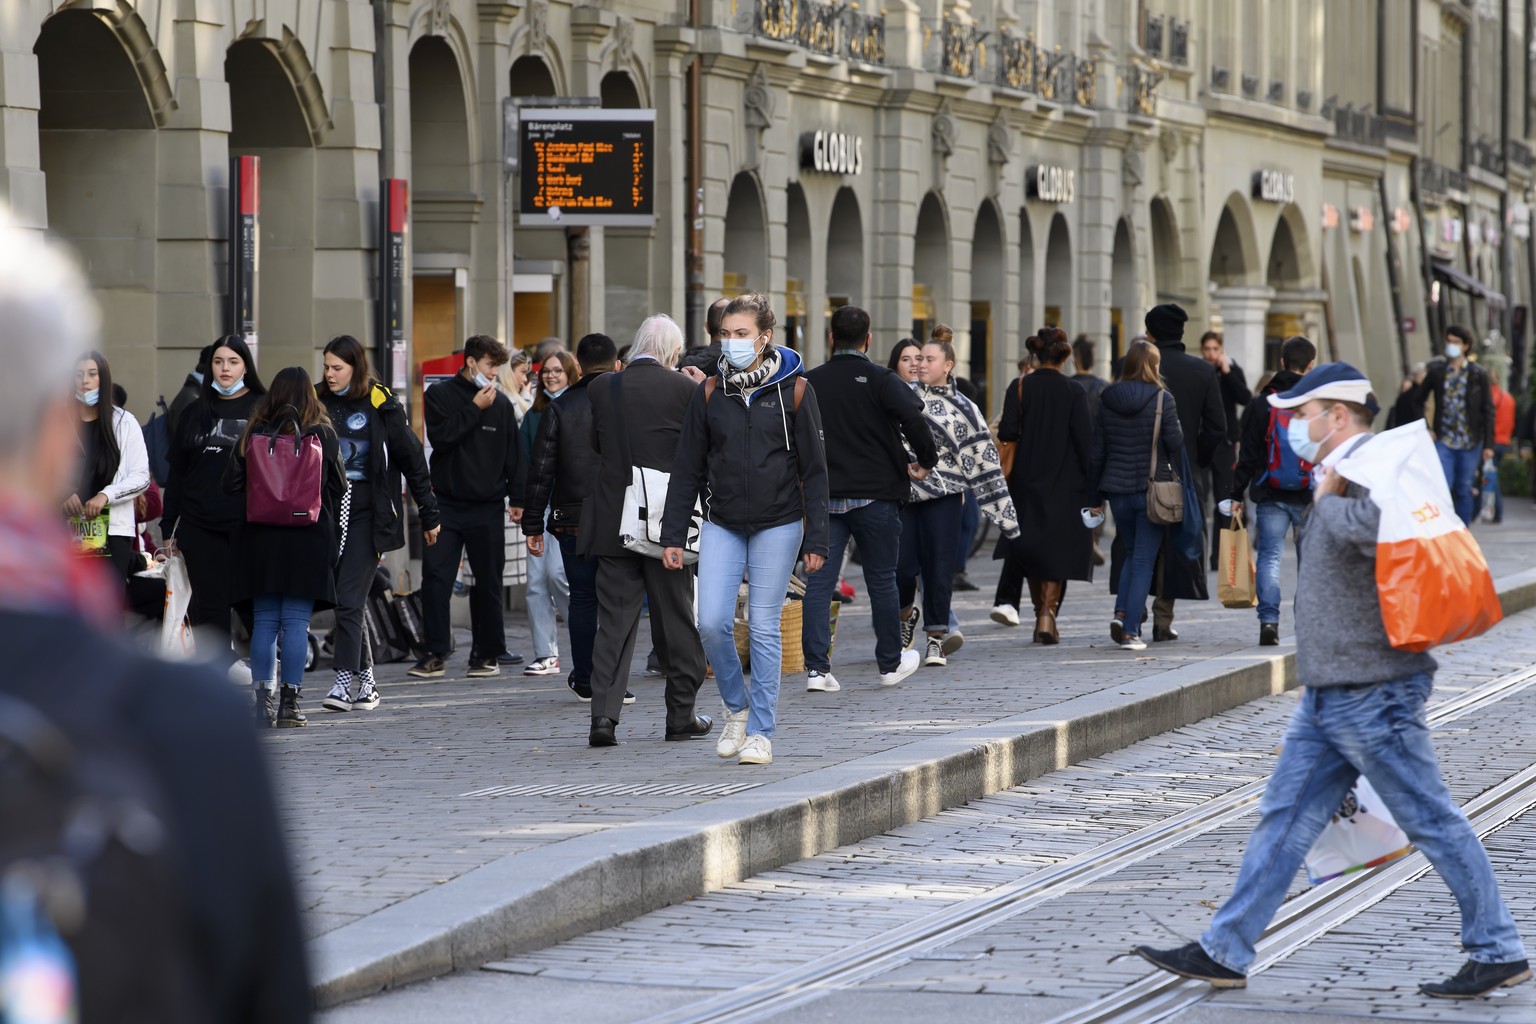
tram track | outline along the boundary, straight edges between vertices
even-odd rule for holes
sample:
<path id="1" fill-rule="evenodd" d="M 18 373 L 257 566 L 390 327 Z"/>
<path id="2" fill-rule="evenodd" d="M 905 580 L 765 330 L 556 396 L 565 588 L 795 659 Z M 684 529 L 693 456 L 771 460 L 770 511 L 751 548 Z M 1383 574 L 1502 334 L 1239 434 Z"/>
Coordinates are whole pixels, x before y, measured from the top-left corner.
<path id="1" fill-rule="evenodd" d="M 976 934 L 1233 822 L 1256 807 L 1266 784 L 1261 779 L 1072 857 L 839 951 L 688 1007 L 646 1018 L 641 1024 L 744 1024 L 761 1021 L 894 969 L 922 954 Z M 1312 889 L 1285 904 L 1262 941 L 1255 974 L 1429 871 L 1424 855 L 1415 853 L 1381 869 Z M 1048 1024 L 1151 1024 L 1183 1011 L 1211 994 L 1207 985 L 1155 974 L 1053 1020 Z M 1536 804 L 1535 764 L 1479 795 L 1463 807 L 1480 835 L 1492 833 Z M 1433 729 L 1483 710 L 1536 685 L 1536 667 L 1503 675 L 1428 709 L 1425 717 Z"/>

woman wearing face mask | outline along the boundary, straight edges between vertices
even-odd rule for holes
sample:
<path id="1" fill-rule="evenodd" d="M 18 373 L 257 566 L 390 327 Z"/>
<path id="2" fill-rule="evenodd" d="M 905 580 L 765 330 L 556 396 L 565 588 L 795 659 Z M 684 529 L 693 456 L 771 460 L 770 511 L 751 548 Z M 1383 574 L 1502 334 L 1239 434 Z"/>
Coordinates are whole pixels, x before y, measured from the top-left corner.
<path id="1" fill-rule="evenodd" d="M 698 566 L 698 607 L 701 641 L 715 673 L 728 717 L 716 753 L 744 764 L 770 764 L 782 663 L 781 613 L 788 580 L 798 557 L 803 553 L 807 572 L 821 571 L 828 549 L 828 483 L 815 390 L 799 379 L 802 362 L 797 352 L 772 345 L 776 317 L 765 295 L 751 293 L 732 300 L 724 310 L 721 326 L 722 356 L 715 375 L 700 385 L 684 419 L 668 492 L 662 535 L 664 565 L 681 571 L 684 545 L 696 499 L 703 498 L 704 519 Z M 744 574 L 749 578 L 750 690 L 733 640 L 735 601 Z"/>
<path id="2" fill-rule="evenodd" d="M 952 375 L 956 357 L 951 343 L 932 339 L 922 349 L 920 394 L 939 455 L 938 464 L 922 479 L 912 483 L 912 500 L 901 511 L 902 532 L 897 581 L 903 612 L 903 640 L 908 647 L 916 637 L 919 609 L 915 603 L 919 576 L 922 583 L 922 616 L 927 637 L 925 666 L 943 666 L 964 640 L 959 632 L 950 630 L 952 589 L 957 536 L 960 532 L 965 493 L 973 493 L 982 513 L 998 524 L 1007 538 L 1018 536 L 1017 519 L 990 430 L 980 409 L 955 388 Z"/>
<path id="3" fill-rule="evenodd" d="M 888 362 L 888 368 L 915 389 L 921 388 L 922 345 L 912 338 L 903 338 L 894 346 Z"/>
<path id="4" fill-rule="evenodd" d="M 421 443 L 411 429 L 403 407 L 391 391 L 372 378 L 366 351 L 358 339 L 345 334 L 332 339 L 323 350 L 323 381 L 315 389 L 337 435 L 349 488 L 346 534 L 349 539 L 336 568 L 336 626 L 333 657 L 336 680 L 321 705 L 324 709 L 341 712 L 375 709 L 381 700 L 373 678 L 372 654 L 363 632 L 364 607 L 382 554 L 405 546 L 405 513 L 402 496 L 402 476 L 409 485 L 419 513 L 425 544 L 434 545 L 440 532 L 439 515 Z"/>
<path id="5" fill-rule="evenodd" d="M 560 668 L 556 611 L 568 623 L 570 591 L 560 551 L 556 548 L 539 555 L 528 554 L 527 598 L 534 657 L 522 674 L 530 676 L 558 675 Z M 520 464 L 526 468 L 531 459 L 532 445 L 546 411 L 553 400 L 580 377 L 579 365 L 571 354 L 562 350 L 547 356 L 540 369 L 539 387 L 519 428 L 522 459 Z"/>
<path id="6" fill-rule="evenodd" d="M 104 548 L 92 552 L 110 558 L 114 575 L 126 582 L 129 575 L 142 567 L 142 559 L 135 556 L 135 499 L 147 490 L 150 480 L 148 459 L 141 429 L 131 415 L 114 402 L 110 367 L 100 352 L 91 352 L 76 365 L 76 398 L 80 421 L 81 473 L 77 490 L 64 501 L 64 513 L 83 527 L 104 516 L 108 518 Z"/>
<path id="7" fill-rule="evenodd" d="M 245 521 L 244 496 L 224 491 L 223 476 L 233 450 L 243 434 L 254 409 L 266 391 L 243 338 L 228 335 L 216 341 L 199 399 L 183 412 L 168 454 L 170 468 L 161 523 L 163 537 L 184 555 L 192 591 L 189 615 L 193 626 L 204 631 L 202 653 L 227 667 L 235 661 L 230 645 L 231 574 L 238 535 Z"/>
<path id="8" fill-rule="evenodd" d="M 519 349 L 511 352 L 508 363 L 503 366 L 498 376 L 498 381 L 503 391 L 512 403 L 517 421 L 520 425 L 535 400 L 530 385 L 530 378 L 532 359 L 527 351 Z"/>

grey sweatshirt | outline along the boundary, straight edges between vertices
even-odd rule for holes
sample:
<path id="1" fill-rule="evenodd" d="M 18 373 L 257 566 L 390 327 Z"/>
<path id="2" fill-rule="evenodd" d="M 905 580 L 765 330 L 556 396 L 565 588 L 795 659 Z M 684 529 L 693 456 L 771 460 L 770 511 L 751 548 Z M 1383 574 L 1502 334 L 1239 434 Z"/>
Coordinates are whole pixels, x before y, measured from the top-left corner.
<path id="1" fill-rule="evenodd" d="M 1435 671 L 1437 663 L 1430 655 L 1393 648 L 1387 640 L 1376 583 L 1376 549 L 1380 512 L 1366 489 L 1350 482 L 1345 495 L 1326 495 L 1315 501 L 1301 531 L 1297 595 L 1295 605 L 1298 680 L 1302 685 L 1316 687 L 1377 683 Z"/>

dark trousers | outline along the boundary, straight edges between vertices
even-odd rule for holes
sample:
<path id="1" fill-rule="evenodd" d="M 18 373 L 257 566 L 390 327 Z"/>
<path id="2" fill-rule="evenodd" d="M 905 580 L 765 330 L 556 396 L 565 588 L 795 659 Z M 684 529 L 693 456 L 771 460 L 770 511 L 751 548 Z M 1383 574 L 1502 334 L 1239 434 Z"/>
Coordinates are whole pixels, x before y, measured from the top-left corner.
<path id="1" fill-rule="evenodd" d="M 197 633 L 199 655 L 222 667 L 233 665 L 235 658 L 231 645 L 231 579 L 233 572 L 233 544 L 230 532 L 209 530 L 181 518 L 176 525 L 174 539 L 185 560 L 191 591 L 189 621 Z"/>
<path id="2" fill-rule="evenodd" d="M 967 491 L 963 494 L 964 504 L 960 523 L 955 563 L 955 570 L 962 573 L 966 570 L 971 550 L 980 527 L 981 515 L 979 504 L 971 492 Z"/>
<path id="3" fill-rule="evenodd" d="M 356 506 L 357 492 L 362 488 L 356 488 L 348 528 L 346 544 L 335 572 L 337 600 L 335 608 L 335 630 L 333 644 L 333 668 L 338 671 L 359 672 L 373 665 L 371 647 L 364 636 L 364 610 L 380 560 L 373 550 L 373 521 L 371 508 Z"/>
<path id="4" fill-rule="evenodd" d="M 901 509 L 901 536 L 897 578 L 900 605 L 903 609 L 913 604 L 919 574 L 922 580 L 924 630 L 931 633 L 948 632 L 957 535 L 963 514 L 963 497 L 959 493 L 910 503 Z"/>
<path id="5" fill-rule="evenodd" d="M 900 604 L 895 580 L 900 551 L 901 522 L 899 505 L 893 501 L 877 501 L 851 511 L 829 516 L 829 551 L 825 569 L 808 577 L 803 610 L 802 643 L 807 670 L 827 673 L 830 669 L 830 603 L 850 535 L 858 545 L 876 641 L 876 662 L 881 673 L 896 671 L 900 661 Z"/>
<path id="6" fill-rule="evenodd" d="M 1011 544 L 1009 550 L 1003 561 L 995 594 L 994 605 L 1007 605 L 1017 608 L 1021 605 L 1023 589 L 1026 579 L 1022 560 L 1012 549 Z"/>
<path id="7" fill-rule="evenodd" d="M 1220 501 L 1230 498 L 1235 476 L 1235 468 L 1238 451 L 1236 442 L 1224 442 L 1217 447 L 1209 470 L 1209 485 L 1206 493 L 1201 496 L 1203 505 L 1207 505 L 1210 511 L 1211 535 L 1209 567 L 1214 568 L 1219 562 L 1219 540 L 1221 531 L 1231 527 L 1231 517 L 1222 515 L 1217 507 Z M 1205 474 L 1197 472 L 1197 477 L 1203 479 Z M 1197 478 L 1197 491 L 1201 481 Z"/>
<path id="8" fill-rule="evenodd" d="M 597 574 L 599 561 L 597 557 L 584 557 L 576 553 L 577 538 L 575 533 L 562 530 L 554 535 L 558 541 L 569 587 L 569 616 L 568 627 L 571 643 L 572 671 L 569 678 L 576 683 L 590 684 L 593 676 L 593 652 L 598 626 Z"/>
<path id="9" fill-rule="evenodd" d="M 472 604 L 472 656 L 493 657 L 506 647 L 500 595 L 505 556 L 502 502 L 465 503 L 439 499 L 441 530 L 437 543 L 423 549 L 423 614 L 428 653 L 444 657 L 451 651 L 449 604 L 461 556 L 466 554 L 476 582 L 469 599 Z"/>
<path id="10" fill-rule="evenodd" d="M 635 646 L 643 601 L 649 604 L 651 633 L 660 667 L 665 677 L 666 727 L 677 732 L 689 726 L 694 719 L 696 696 L 706 674 L 705 658 L 695 623 L 691 570 L 667 570 L 660 560 L 634 555 L 596 557 L 596 590 L 598 597 L 596 642 L 591 655 L 592 717 L 619 720 Z M 573 582 L 571 613 L 575 614 L 576 596 Z"/>

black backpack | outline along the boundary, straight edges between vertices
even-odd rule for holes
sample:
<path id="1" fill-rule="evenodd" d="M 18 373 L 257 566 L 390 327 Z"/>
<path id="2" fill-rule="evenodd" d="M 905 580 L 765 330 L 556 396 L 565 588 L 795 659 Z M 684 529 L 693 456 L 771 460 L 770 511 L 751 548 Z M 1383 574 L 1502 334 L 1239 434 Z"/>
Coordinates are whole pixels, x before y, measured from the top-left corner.
<path id="1" fill-rule="evenodd" d="M 73 707 L 69 724 L 54 720 L 21 698 L 0 693 L 0 877 L 7 879 L 0 916 L 0 975 L 16 965 L 5 960 L 61 937 L 73 962 L 80 1021 L 189 1022 L 209 1020 L 195 966 L 194 937 L 176 884 L 177 840 L 159 783 L 146 758 L 122 741 L 107 708 L 89 704 Z"/>
<path id="2" fill-rule="evenodd" d="M 159 411 L 151 416 L 142 428 L 152 479 L 162 488 L 167 484 L 169 473 L 169 454 L 171 441 L 169 423 L 169 410 L 162 395 L 156 404 Z"/>

